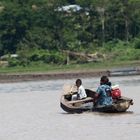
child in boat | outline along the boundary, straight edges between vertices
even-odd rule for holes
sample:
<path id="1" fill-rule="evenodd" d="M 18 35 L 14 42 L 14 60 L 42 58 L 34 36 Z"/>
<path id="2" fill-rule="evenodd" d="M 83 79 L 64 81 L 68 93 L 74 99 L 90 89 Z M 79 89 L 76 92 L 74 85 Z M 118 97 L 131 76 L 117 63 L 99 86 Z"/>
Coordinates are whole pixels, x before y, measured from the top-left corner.
<path id="1" fill-rule="evenodd" d="M 111 96 L 111 82 L 109 82 L 109 80 L 107 76 L 102 76 L 100 80 L 100 86 L 97 88 L 95 96 L 95 102 L 96 106 L 101 106 L 112 105 L 113 100 Z"/>
<path id="2" fill-rule="evenodd" d="M 77 79 L 76 82 L 77 91 L 76 94 L 72 95 L 72 100 L 77 100 L 86 98 L 87 96 L 86 92 L 82 84 L 82 80 L 81 79 Z"/>

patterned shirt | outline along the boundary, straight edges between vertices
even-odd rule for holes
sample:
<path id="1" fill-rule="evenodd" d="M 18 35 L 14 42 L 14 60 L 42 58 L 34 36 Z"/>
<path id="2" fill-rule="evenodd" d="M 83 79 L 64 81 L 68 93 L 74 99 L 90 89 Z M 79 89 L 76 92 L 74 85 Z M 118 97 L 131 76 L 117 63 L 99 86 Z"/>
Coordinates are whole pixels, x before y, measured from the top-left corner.
<path id="1" fill-rule="evenodd" d="M 99 96 L 97 100 L 97 105 L 111 105 L 113 100 L 112 99 L 111 95 L 110 97 L 111 91 L 111 87 L 107 85 L 100 85 L 97 90 L 96 92 Z"/>

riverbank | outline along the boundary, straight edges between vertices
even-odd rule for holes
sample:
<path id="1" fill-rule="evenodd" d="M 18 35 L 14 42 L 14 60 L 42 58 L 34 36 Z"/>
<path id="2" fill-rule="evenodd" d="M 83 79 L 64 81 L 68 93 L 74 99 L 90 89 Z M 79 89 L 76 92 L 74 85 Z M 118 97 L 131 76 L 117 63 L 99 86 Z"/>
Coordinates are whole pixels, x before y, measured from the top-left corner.
<path id="1" fill-rule="evenodd" d="M 113 69 L 103 69 L 85 70 L 81 70 L 61 72 L 46 72 L 48 73 L 42 72 L 38 73 L 40 72 L 24 73 L 20 73 L 4 74 L 0 74 L 0 83 L 17 82 L 31 81 L 48 80 L 55 79 L 55 80 L 59 79 L 63 79 L 80 78 L 95 77 L 99 76 L 99 77 L 103 75 L 112 76 L 121 76 L 136 75 L 140 75 L 140 68 L 138 67 L 128 67 L 130 68 Z"/>
<path id="2" fill-rule="evenodd" d="M 95 77 L 103 75 L 114 76 L 119 76 L 136 75 L 140 75 L 140 61 L 132 61 L 128 62 L 121 62 L 117 63 L 113 62 L 95 63 L 80 64 L 64 66 L 52 65 L 36 65 L 28 67 L 13 67 L 1 68 L 0 71 L 0 83 L 14 82 L 33 81 L 45 80 L 56 79 L 65 79 L 78 78 L 91 77 Z"/>
<path id="3" fill-rule="evenodd" d="M 97 71 L 77 71 L 73 72 L 75 71 L 67 72 L 57 72 L 41 73 L 28 73 L 6 74 L 0 74 L 0 83 L 15 82 L 32 81 L 46 80 L 57 79 L 66 79 L 77 78 L 92 77 L 104 75 L 109 75 L 108 71 L 104 70 L 101 70 Z"/>

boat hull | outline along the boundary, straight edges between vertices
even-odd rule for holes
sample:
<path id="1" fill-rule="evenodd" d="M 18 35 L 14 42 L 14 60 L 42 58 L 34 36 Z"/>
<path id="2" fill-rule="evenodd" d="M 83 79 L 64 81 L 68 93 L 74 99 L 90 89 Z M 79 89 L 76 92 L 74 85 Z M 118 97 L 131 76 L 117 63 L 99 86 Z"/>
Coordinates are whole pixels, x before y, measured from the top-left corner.
<path id="1" fill-rule="evenodd" d="M 116 99 L 118 100 L 112 103 L 114 104 L 107 106 L 93 107 L 93 111 L 103 112 L 110 113 L 124 112 L 127 111 L 127 110 L 130 106 L 131 105 L 133 104 L 133 100 L 129 98 L 125 97 L 120 97 L 122 98 Z"/>

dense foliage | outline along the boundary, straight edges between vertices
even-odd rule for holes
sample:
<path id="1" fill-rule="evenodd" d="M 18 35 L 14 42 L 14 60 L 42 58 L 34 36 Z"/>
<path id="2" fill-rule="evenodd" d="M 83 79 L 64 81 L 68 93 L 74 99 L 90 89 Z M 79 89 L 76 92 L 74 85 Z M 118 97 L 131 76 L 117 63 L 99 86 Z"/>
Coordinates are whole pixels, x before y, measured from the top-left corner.
<path id="1" fill-rule="evenodd" d="M 45 63 L 51 63 L 64 64 L 66 63 L 67 55 L 63 50 L 68 50 L 74 52 L 94 53 L 99 51 L 101 53 L 106 53 L 107 57 L 104 59 L 136 60 L 140 59 L 140 1 L 138 0 L 71 0 L 1 0 L 0 3 L 0 56 L 7 54 L 18 54 L 20 58 L 12 60 L 10 58 L 9 62 L 11 66 L 20 65 L 27 65 L 34 61 L 37 61 Z M 78 10 L 71 9 L 65 11 L 64 6 L 74 4 L 81 6 Z M 73 57 L 70 59 L 74 59 Z"/>

